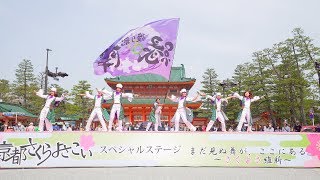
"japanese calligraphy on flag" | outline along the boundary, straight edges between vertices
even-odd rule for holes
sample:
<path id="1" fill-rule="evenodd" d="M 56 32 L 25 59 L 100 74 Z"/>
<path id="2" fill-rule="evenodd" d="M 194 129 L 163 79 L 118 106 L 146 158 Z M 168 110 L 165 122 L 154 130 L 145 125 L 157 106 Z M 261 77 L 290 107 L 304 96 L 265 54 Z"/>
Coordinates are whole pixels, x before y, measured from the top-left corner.
<path id="1" fill-rule="evenodd" d="M 107 73 L 111 74 L 113 76 L 124 76 L 149 73 L 161 75 L 167 79 L 169 79 L 170 75 L 171 67 L 173 63 L 175 49 L 177 37 L 177 34 L 179 23 L 178 17 L 173 19 L 169 19 L 161 20 L 149 23 L 141 27 L 131 30 L 117 40 L 100 55 L 95 61 L 93 66 L 95 75 L 101 75 Z"/>

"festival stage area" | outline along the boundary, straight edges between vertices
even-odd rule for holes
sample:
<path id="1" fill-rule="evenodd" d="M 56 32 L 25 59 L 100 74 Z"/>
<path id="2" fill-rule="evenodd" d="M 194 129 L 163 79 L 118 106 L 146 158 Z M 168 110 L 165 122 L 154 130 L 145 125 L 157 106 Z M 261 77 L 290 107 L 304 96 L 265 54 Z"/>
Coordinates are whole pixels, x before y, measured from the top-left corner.
<path id="1" fill-rule="evenodd" d="M 249 133 L 244 132 L 240 133 L 232 132 L 225 133 L 219 132 L 142 132 L 55 132 L 51 133 L 47 132 L 43 133 L 0 133 L 0 168 L 27 168 L 50 167 L 117 167 L 140 166 L 159 166 L 163 167 L 170 166 L 179 166 L 202 167 L 206 166 L 225 167 L 320 167 L 320 133 L 261 133 L 257 132 Z"/>

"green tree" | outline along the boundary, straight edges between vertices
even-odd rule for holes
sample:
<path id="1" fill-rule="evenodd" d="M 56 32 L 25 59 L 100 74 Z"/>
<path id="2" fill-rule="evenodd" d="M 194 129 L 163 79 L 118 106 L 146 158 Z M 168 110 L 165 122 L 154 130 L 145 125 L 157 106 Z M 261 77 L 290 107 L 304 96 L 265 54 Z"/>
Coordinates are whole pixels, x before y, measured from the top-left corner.
<path id="1" fill-rule="evenodd" d="M 244 81 L 245 75 L 244 76 L 245 69 L 244 65 L 240 64 L 241 65 L 237 65 L 236 69 L 234 70 L 233 81 L 237 82 L 237 87 L 236 89 L 239 94 L 241 93 L 242 89 L 244 89 L 244 85 L 241 83 Z"/>
<path id="2" fill-rule="evenodd" d="M 10 85 L 9 81 L 4 79 L 0 79 L 0 100 L 2 100 L 4 102 L 9 102 L 10 98 L 9 97 L 10 89 Z"/>
<path id="3" fill-rule="evenodd" d="M 39 85 L 36 83 L 32 83 L 28 89 L 27 95 L 28 99 L 28 102 L 26 108 L 31 112 L 34 114 L 39 114 L 44 104 L 45 100 L 42 98 L 38 97 L 34 92 L 39 90 Z"/>
<path id="4" fill-rule="evenodd" d="M 254 65 L 258 71 L 255 77 L 257 83 L 255 85 L 256 95 L 259 95 L 264 97 L 264 98 L 259 104 L 259 110 L 257 111 L 261 112 L 265 111 L 269 114 L 273 124 L 275 125 L 276 123 L 276 117 L 274 116 L 274 112 L 272 104 L 273 88 L 275 85 L 272 78 L 273 78 L 272 71 L 268 63 L 269 61 L 266 57 L 266 55 L 262 52 L 264 51 L 261 51 L 253 53 L 253 61 Z"/>
<path id="5" fill-rule="evenodd" d="M 18 96 L 18 97 L 22 97 L 23 101 L 23 106 L 27 108 L 28 105 L 27 102 L 30 98 L 33 93 L 32 92 L 34 89 L 36 85 L 36 79 L 33 72 L 33 66 L 30 60 L 24 59 L 23 60 L 20 64 L 19 62 L 19 64 L 15 74 L 16 78 L 13 84 L 14 92 L 14 94 Z"/>
<path id="6" fill-rule="evenodd" d="M 219 82 L 217 78 L 218 76 L 213 68 L 207 68 L 202 77 L 204 79 L 201 81 L 202 87 L 201 91 L 208 95 L 211 95 L 219 90 Z M 208 99 L 203 98 L 204 104 L 203 102 L 202 108 L 199 109 L 195 112 L 198 113 L 199 118 L 200 117 L 208 117 L 211 115 L 211 111 L 210 110 L 212 107 L 212 105 Z"/>
<path id="7" fill-rule="evenodd" d="M 246 63 L 238 65 L 234 72 L 233 79 L 232 81 L 237 85 L 233 88 L 231 88 L 231 92 L 238 92 L 241 96 L 246 91 L 250 91 L 255 95 L 260 95 L 259 92 L 259 84 L 260 86 L 259 77 L 259 69 L 258 69 L 256 64 L 251 62 L 246 62 Z M 240 105 L 240 101 L 237 99 L 232 99 L 234 100 L 230 100 L 228 105 L 226 109 L 226 113 L 229 118 L 232 119 L 236 119 L 241 108 Z M 252 111 L 251 111 L 254 117 L 255 116 L 260 115 L 261 111 L 259 110 L 261 109 L 259 105 L 255 105 L 253 106 L 252 107 Z M 260 104 L 259 101 L 258 104 Z"/>
<path id="8" fill-rule="evenodd" d="M 201 82 L 202 86 L 202 90 L 201 91 L 207 94 L 211 94 L 210 95 L 214 92 L 217 92 L 219 88 L 219 80 L 217 78 L 218 76 L 213 68 L 207 68 L 202 77 L 204 79 Z"/>
<path id="9" fill-rule="evenodd" d="M 45 73 L 44 72 L 40 72 L 37 77 L 37 83 L 39 84 L 39 88 L 42 89 L 44 89 L 45 77 Z"/>
<path id="10" fill-rule="evenodd" d="M 255 52 L 253 54 L 253 61 L 251 62 L 238 65 L 233 76 L 234 81 L 238 82 L 237 91 L 246 90 L 254 91 L 254 95 L 264 96 L 266 99 L 259 101 L 258 105 L 252 107 L 252 112 L 257 115 L 262 112 L 269 112 L 271 120 L 275 123 L 276 119 L 282 119 L 290 117 L 292 123 L 297 120 L 301 120 L 305 124 L 308 122 L 306 116 L 311 108 L 319 104 L 318 95 L 319 89 L 316 82 L 315 76 L 316 72 L 314 68 L 314 63 L 320 56 L 320 51 L 318 47 L 314 46 L 312 39 L 304 35 L 304 31 L 299 28 L 293 29 L 293 37 L 285 40 L 278 43 L 274 44 L 272 48 L 267 48 L 261 51 Z"/>
<path id="11" fill-rule="evenodd" d="M 93 101 L 90 99 L 85 98 L 81 96 L 79 96 L 79 94 L 83 94 L 87 91 L 92 91 L 91 89 L 91 85 L 87 82 L 89 81 L 82 80 L 77 83 L 79 84 L 74 85 L 71 91 L 71 95 L 70 100 L 72 104 L 73 105 L 68 105 L 68 109 L 67 114 L 72 114 L 81 113 L 82 117 L 82 126 L 84 126 L 84 120 L 88 118 L 89 114 L 89 109 L 91 109 L 93 105 Z"/>
<path id="12" fill-rule="evenodd" d="M 302 117 L 305 123 L 305 116 L 309 109 L 318 104 L 320 102 L 312 101 L 307 101 L 310 99 L 314 99 L 314 96 L 318 97 L 318 100 L 320 100 L 320 84 L 318 84 L 316 76 L 317 72 L 314 65 L 316 61 L 319 61 L 320 57 L 320 48 L 315 46 L 313 43 L 313 39 L 305 35 L 304 36 L 304 31 L 300 28 L 295 28 L 292 32 L 294 36 L 291 41 L 291 46 L 294 54 L 294 58 L 297 68 L 297 75 L 301 78 L 299 79 L 304 79 L 303 83 L 299 87 L 298 85 L 300 101 L 299 107 Z"/>

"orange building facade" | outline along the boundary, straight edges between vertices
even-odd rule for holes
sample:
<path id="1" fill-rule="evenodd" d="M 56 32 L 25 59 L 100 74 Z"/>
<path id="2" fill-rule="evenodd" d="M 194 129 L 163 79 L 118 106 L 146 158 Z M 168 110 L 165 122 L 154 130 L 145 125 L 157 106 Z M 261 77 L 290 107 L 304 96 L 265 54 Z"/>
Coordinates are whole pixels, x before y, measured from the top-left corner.
<path id="1" fill-rule="evenodd" d="M 127 120 L 134 124 L 141 122 L 148 121 L 149 114 L 154 103 L 156 98 L 160 98 L 161 103 L 164 104 L 162 111 L 161 121 L 169 124 L 172 124 L 171 120 L 177 108 L 177 103 L 170 101 L 172 100 L 166 99 L 167 95 L 171 96 L 172 95 L 179 96 L 180 89 L 184 88 L 188 91 L 191 89 L 196 81 L 196 79 L 192 78 L 185 78 L 185 69 L 183 65 L 180 67 L 172 67 L 171 72 L 170 79 L 168 80 L 159 75 L 151 74 L 147 74 L 128 76 L 121 76 L 113 78 L 106 78 L 105 80 L 108 85 L 113 89 L 115 89 L 116 84 L 121 83 L 123 86 L 123 92 L 128 93 L 132 93 L 140 95 L 134 98 L 132 102 L 125 100 L 122 101 L 125 116 Z M 199 125 L 203 125 L 207 123 L 207 118 L 199 118 L 195 117 L 192 124 Z M 200 107 L 202 103 L 200 102 L 193 103 L 188 103 L 187 106 L 191 109 L 196 109 Z M 102 105 L 106 108 L 110 110 L 111 103 L 112 102 L 108 102 Z"/>

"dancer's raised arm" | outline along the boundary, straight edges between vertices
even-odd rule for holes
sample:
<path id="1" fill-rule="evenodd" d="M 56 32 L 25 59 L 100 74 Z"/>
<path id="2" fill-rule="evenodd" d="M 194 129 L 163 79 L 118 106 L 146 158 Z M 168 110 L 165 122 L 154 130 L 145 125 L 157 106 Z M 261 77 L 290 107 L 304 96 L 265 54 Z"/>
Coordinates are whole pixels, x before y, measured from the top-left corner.
<path id="1" fill-rule="evenodd" d="M 44 93 L 43 89 L 40 89 L 36 92 L 35 90 L 36 95 L 42 98 L 46 98 L 49 96 L 47 95 L 42 94 Z"/>
<path id="2" fill-rule="evenodd" d="M 89 93 L 89 91 L 86 91 L 85 93 L 85 97 L 86 97 L 90 99 L 94 99 L 94 96 Z"/>

